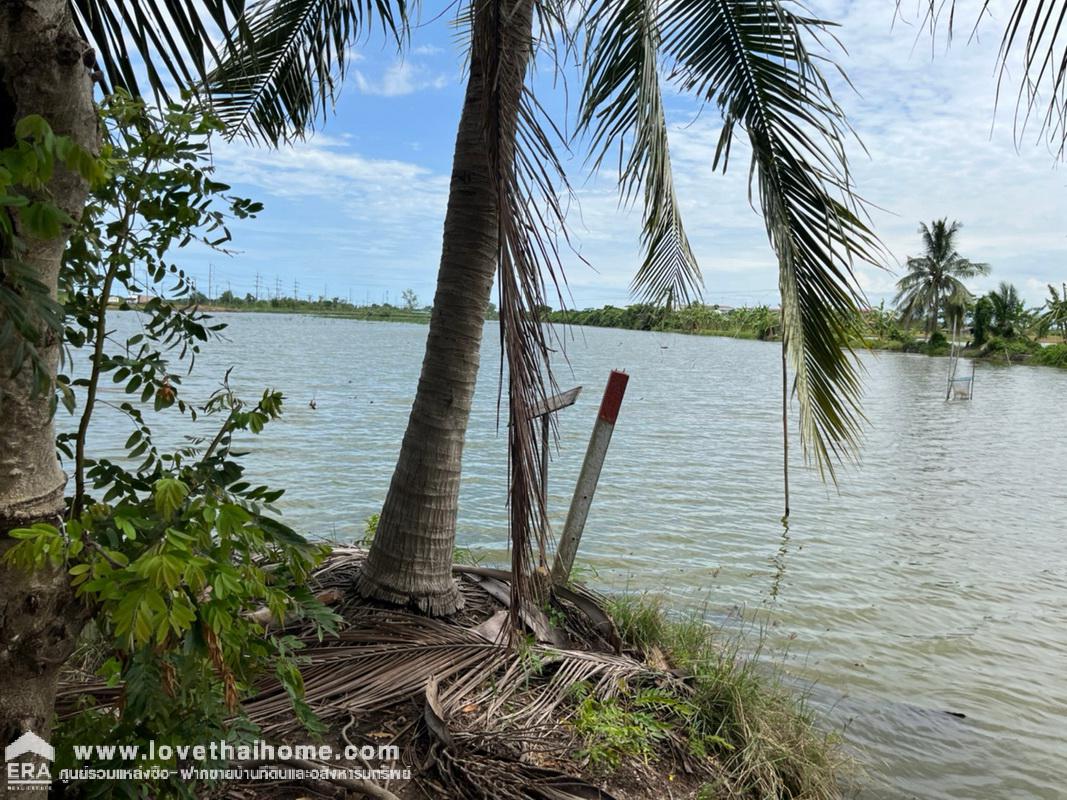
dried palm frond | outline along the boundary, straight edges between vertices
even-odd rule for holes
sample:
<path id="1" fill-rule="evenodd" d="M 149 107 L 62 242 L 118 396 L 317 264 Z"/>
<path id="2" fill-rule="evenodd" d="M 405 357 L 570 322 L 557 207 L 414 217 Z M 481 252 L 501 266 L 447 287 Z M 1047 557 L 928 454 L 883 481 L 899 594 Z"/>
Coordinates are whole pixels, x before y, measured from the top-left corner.
<path id="1" fill-rule="evenodd" d="M 664 680 L 668 677 L 629 657 L 545 647 L 532 647 L 526 652 L 519 652 L 507 664 L 505 669 L 491 685 L 487 684 L 471 701 L 484 709 L 483 725 L 497 729 L 514 728 L 537 728 L 556 718 L 561 706 L 570 698 L 573 688 L 580 684 L 589 685 L 592 695 L 604 699 L 613 698 L 627 686 L 627 682 Z M 446 705 L 458 704 L 462 698 L 457 693 L 447 692 Z"/>
<path id="2" fill-rule="evenodd" d="M 520 754 L 509 748 L 507 740 L 485 736 L 454 738 L 449 727 L 449 713 L 439 694 L 437 681 L 431 678 L 426 685 L 424 715 L 428 728 L 441 746 L 434 754 L 439 773 L 459 795 L 465 798 L 475 797 L 490 800 L 526 800 L 530 798 L 549 800 L 613 800 L 612 796 L 602 789 L 580 778 L 523 762 Z"/>
<path id="3" fill-rule="evenodd" d="M 498 232 L 497 258 L 502 367 L 508 371 L 500 387 L 507 397 L 509 468 L 508 472 L 509 538 L 512 552 L 511 611 L 513 629 L 520 627 L 522 611 L 534 593 L 530 578 L 536 545 L 546 517 L 540 474 L 541 452 L 549 443 L 541 440 L 533 412 L 555 388 L 549 363 L 550 347 L 540 316 L 550 283 L 559 290 L 562 277 L 558 237 L 565 234 L 565 216 L 558 196 L 567 183 L 554 146 L 559 137 L 525 82 L 534 51 L 534 10 L 537 5 L 542 37 L 559 29 L 554 5 L 526 0 L 473 0 L 470 6 L 472 79 L 482 79 L 485 142 L 490 175 L 494 179 Z"/>
<path id="4" fill-rule="evenodd" d="M 507 662 L 507 647 L 487 641 L 469 630 L 428 618 L 403 612 L 366 608 L 364 613 L 350 620 L 351 627 L 320 646 L 315 639 L 301 654 L 308 661 L 302 669 L 306 703 L 327 719 L 342 713 L 366 712 L 387 707 L 419 695 L 431 675 L 443 680 L 463 680 L 471 674 L 490 676 Z M 267 729 L 291 724 L 290 702 L 283 688 L 272 682 L 263 686 L 259 694 L 244 704 L 245 711 L 252 719 Z"/>

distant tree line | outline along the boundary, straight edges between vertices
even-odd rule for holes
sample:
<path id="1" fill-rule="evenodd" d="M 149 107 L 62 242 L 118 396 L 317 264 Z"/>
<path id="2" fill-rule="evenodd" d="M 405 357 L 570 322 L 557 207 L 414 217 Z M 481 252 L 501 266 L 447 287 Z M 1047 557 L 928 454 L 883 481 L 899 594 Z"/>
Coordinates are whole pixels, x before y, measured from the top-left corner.
<path id="1" fill-rule="evenodd" d="M 432 310 L 430 305 L 420 306 L 417 294 L 410 287 L 402 292 L 402 305 L 395 305 L 388 302 L 380 303 L 356 304 L 343 297 L 309 297 L 305 299 L 290 296 L 258 297 L 249 292 L 242 296 L 227 289 L 214 298 L 195 290 L 190 294 L 191 300 L 202 307 L 249 311 L 332 314 L 370 319 L 388 319 L 428 321 Z M 486 318 L 492 320 L 499 319 L 495 304 L 489 302 Z"/>
<path id="2" fill-rule="evenodd" d="M 624 307 L 608 306 L 578 310 L 543 310 L 543 320 L 556 323 L 650 331 L 670 331 L 711 335 L 719 335 L 766 340 L 780 338 L 780 311 L 766 306 L 732 308 L 723 306 L 692 303 L 681 308 L 674 309 L 650 304 L 637 304 Z"/>

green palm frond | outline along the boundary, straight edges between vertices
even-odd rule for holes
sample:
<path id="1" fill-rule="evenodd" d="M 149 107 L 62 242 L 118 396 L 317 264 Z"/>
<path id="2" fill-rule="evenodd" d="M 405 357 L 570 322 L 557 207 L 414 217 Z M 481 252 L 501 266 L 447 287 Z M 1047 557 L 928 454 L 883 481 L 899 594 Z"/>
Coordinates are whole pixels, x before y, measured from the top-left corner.
<path id="1" fill-rule="evenodd" d="M 632 203 L 643 189 L 644 220 L 642 234 L 643 261 L 633 281 L 632 292 L 644 302 L 662 302 L 685 305 L 701 296 L 702 276 L 684 229 L 673 182 L 666 124 L 661 94 L 658 58 L 657 0 L 600 1 L 590 4 L 583 21 L 587 31 L 587 74 L 580 106 L 578 130 L 589 134 L 593 165 L 598 169 L 612 150 L 620 149 L 620 187 L 625 203 Z"/>
<path id="2" fill-rule="evenodd" d="M 214 112 L 225 122 L 229 135 L 276 142 L 312 127 L 317 117 L 325 116 L 335 96 L 335 85 L 345 75 L 347 50 L 360 35 L 377 22 L 387 34 L 400 41 L 406 34 L 406 0 L 275 0 L 257 3 L 241 22 L 238 48 L 231 50 L 229 57 L 207 76 L 206 84 Z"/>
<path id="3" fill-rule="evenodd" d="M 805 39 L 821 42 L 829 23 L 794 15 L 776 0 L 675 0 L 661 9 L 662 51 L 677 64 L 674 76 L 683 89 L 719 106 L 725 122 L 715 156 L 715 165 L 726 168 L 737 128 L 746 133 L 752 152 L 751 171 L 769 238 L 778 260 L 783 329 L 799 407 L 801 436 L 805 454 L 833 479 L 835 462 L 854 453 L 861 425 L 859 373 L 848 343 L 857 335 L 861 295 L 852 270 L 857 261 L 879 265 L 883 248 L 865 222 L 862 203 L 853 195 L 843 142 L 850 130 L 818 66 L 825 54 L 809 54 Z"/>
<path id="4" fill-rule="evenodd" d="M 237 46 L 240 35 L 238 24 L 245 12 L 245 0 L 169 0 L 146 2 L 139 0 L 70 0 L 75 21 L 83 37 L 94 47 L 98 63 L 110 86 L 127 88 L 134 95 L 142 94 L 136 67 L 138 57 L 142 63 L 148 90 L 160 97 L 168 96 L 176 90 L 188 90 L 205 79 L 212 65 L 222 59 L 226 50 Z"/>
<path id="5" fill-rule="evenodd" d="M 124 87 L 137 96 L 149 91 L 162 100 L 177 93 L 200 92 L 227 125 L 230 134 L 275 144 L 301 134 L 329 109 L 337 79 L 344 75 L 347 48 L 375 24 L 400 42 L 406 34 L 406 0 L 250 0 L 119 0 L 72 0 L 71 5 L 80 32 L 95 50 L 98 63 L 110 87 Z"/>
<path id="6" fill-rule="evenodd" d="M 1062 333 L 1067 335 L 1067 284 L 1062 285 L 1062 292 L 1058 291 L 1054 285 L 1048 284 L 1049 297 L 1044 306 L 1044 310 L 1039 317 L 1039 330 L 1043 334 L 1054 328 Z"/>

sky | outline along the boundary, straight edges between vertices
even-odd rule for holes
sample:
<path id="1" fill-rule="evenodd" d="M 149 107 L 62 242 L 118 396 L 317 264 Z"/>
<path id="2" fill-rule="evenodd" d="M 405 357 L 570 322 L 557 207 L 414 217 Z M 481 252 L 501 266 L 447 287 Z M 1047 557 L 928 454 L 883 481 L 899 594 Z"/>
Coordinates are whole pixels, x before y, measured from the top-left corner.
<path id="1" fill-rule="evenodd" d="M 219 142 L 215 147 L 217 175 L 238 193 L 266 204 L 259 218 L 233 226 L 235 256 L 191 250 L 182 260 L 201 288 L 245 294 L 343 297 L 357 303 L 397 301 L 408 287 L 427 305 L 433 297 L 455 131 L 464 89 L 464 53 L 448 13 L 437 19 L 438 5 L 426 2 L 405 55 L 375 36 L 352 45 L 350 67 L 333 113 L 304 141 L 276 150 Z M 1012 128 L 1013 93 L 996 105 L 997 53 L 1008 10 L 998 1 L 973 36 L 961 3 L 955 38 L 930 37 L 914 18 L 894 19 L 894 3 L 818 0 L 810 6 L 814 14 L 840 23 L 835 59 L 852 83 L 833 74 L 835 92 L 858 136 L 848 149 L 857 190 L 872 206 L 872 224 L 890 252 L 885 268 L 861 267 L 856 275 L 871 304 L 891 301 L 906 258 L 919 252 L 918 223 L 946 216 L 964 224 L 958 245 L 963 256 L 992 265 L 992 274 L 971 283 L 978 293 L 1010 280 L 1032 306 L 1042 303 L 1048 283 L 1067 281 L 1067 177 L 1034 129 L 1017 142 Z M 714 109 L 701 109 L 686 96 L 665 96 L 672 159 L 683 218 L 705 277 L 704 301 L 729 305 L 778 305 L 777 270 L 760 217 L 748 203 L 748 154 L 736 153 L 726 175 L 711 169 L 720 123 Z M 565 258 L 569 306 L 580 308 L 629 302 L 629 284 L 639 262 L 639 214 L 620 207 L 612 171 L 591 175 L 580 145 L 563 157 L 574 192 L 569 222 L 577 253 Z M 547 78 L 548 63 L 540 65 L 537 85 L 565 131 L 572 128 L 575 99 Z"/>

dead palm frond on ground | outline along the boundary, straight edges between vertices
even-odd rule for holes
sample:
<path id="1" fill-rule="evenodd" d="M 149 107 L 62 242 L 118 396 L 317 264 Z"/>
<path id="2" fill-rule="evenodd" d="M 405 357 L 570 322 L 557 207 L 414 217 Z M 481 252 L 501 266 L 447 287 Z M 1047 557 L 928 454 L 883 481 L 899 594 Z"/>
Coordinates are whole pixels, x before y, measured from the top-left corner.
<path id="1" fill-rule="evenodd" d="M 305 701 L 327 728 L 323 741 L 343 744 L 396 744 L 402 753 L 399 766 L 413 768 L 409 797 L 574 800 L 658 797 L 664 774 L 678 774 L 677 797 L 693 796 L 702 784 L 720 786 L 722 798 L 747 798 L 754 791 L 767 798 L 826 798 L 824 777 L 812 782 L 816 789 L 795 791 L 807 778 L 795 774 L 785 754 L 794 746 L 786 737 L 808 738 L 800 722 L 772 705 L 773 692 L 744 667 L 733 666 L 736 654 L 712 646 L 707 626 L 695 620 L 678 627 L 677 641 L 664 633 L 669 624 L 661 618 L 651 638 L 635 629 L 635 614 L 578 585 L 562 593 L 570 599 L 553 603 L 551 643 L 541 642 L 531 629 L 520 645 L 508 644 L 505 624 L 507 592 L 497 599 L 479 579 L 490 573 L 498 581 L 508 574 L 483 568 L 457 567 L 465 602 L 463 614 L 444 620 L 362 601 L 347 590 L 353 567 L 367 555 L 361 548 L 338 546 L 316 573 L 314 585 L 320 596 L 331 595 L 343 622 L 337 635 L 324 638 L 297 620 L 278 632 L 300 638 Z M 597 731 L 589 733 L 578 718 L 585 702 L 643 719 L 668 712 L 648 729 L 652 737 L 640 756 L 623 754 L 619 772 L 600 769 L 581 754 L 595 751 Z M 307 743 L 310 735 L 294 715 L 285 689 L 266 678 L 243 704 L 243 713 L 260 728 L 262 739 L 275 743 Z M 67 717 L 91 698 L 100 710 L 122 701 L 122 688 L 94 684 L 83 671 L 69 671 L 60 693 L 59 715 Z M 586 631 L 610 620 L 609 608 L 621 609 L 625 646 L 620 648 L 603 638 L 587 638 Z M 230 798 L 248 797 L 249 785 L 223 787 Z M 289 796 L 282 783 L 255 796 Z M 342 784 L 320 787 L 324 795 L 353 788 Z M 693 716 L 703 703 L 710 715 L 698 722 Z M 399 796 L 400 786 L 385 787 L 382 797 Z M 632 782 L 631 793 L 617 788 L 619 780 Z M 643 695 L 652 702 L 629 706 Z M 613 735 L 607 722 L 603 736 Z"/>

